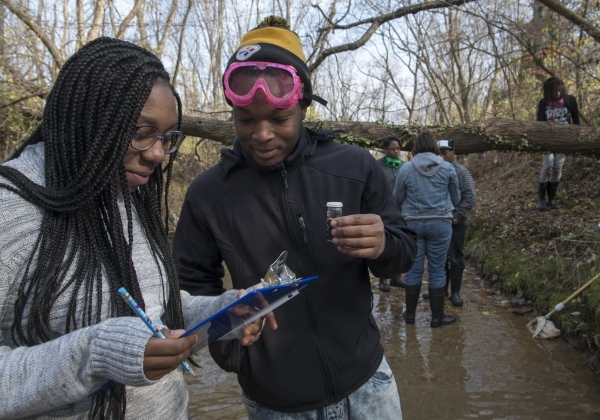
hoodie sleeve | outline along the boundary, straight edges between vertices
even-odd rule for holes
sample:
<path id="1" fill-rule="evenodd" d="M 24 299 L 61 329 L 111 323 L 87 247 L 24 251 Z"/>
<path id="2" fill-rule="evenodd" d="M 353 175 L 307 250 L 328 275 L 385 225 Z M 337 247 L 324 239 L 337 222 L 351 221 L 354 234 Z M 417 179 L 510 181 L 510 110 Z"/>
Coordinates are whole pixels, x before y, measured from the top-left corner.
<path id="1" fill-rule="evenodd" d="M 173 240 L 173 255 L 177 266 L 181 289 L 186 291 L 195 296 L 200 295 L 214 296 L 222 294 L 226 290 L 223 286 L 224 269 L 222 265 L 223 259 L 212 234 L 203 224 L 201 216 L 197 211 L 193 198 L 197 194 L 194 182 L 188 190 L 181 212 Z"/>
<path id="2" fill-rule="evenodd" d="M 451 164 L 447 164 L 450 166 L 449 175 L 449 182 L 448 187 L 451 200 L 453 205 L 456 206 L 458 205 L 461 199 L 461 195 L 458 182 L 458 178 L 456 172 L 454 168 Z"/>
<path id="3" fill-rule="evenodd" d="M 572 124 L 576 125 L 580 125 L 580 118 L 579 111 L 576 99 L 574 96 L 569 96 L 569 103 L 570 107 L 569 112 L 571 113 L 572 123 Z"/>
<path id="4" fill-rule="evenodd" d="M 538 104 L 537 115 L 537 121 L 541 121 L 543 122 L 547 121 L 546 110 L 546 103 L 544 99 L 541 99 Z"/>

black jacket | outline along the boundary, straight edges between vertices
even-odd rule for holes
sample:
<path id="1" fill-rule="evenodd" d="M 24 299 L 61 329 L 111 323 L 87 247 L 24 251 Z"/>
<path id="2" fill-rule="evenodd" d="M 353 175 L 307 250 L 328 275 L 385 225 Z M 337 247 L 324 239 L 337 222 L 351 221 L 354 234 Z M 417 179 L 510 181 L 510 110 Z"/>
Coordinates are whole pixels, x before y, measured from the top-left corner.
<path id="1" fill-rule="evenodd" d="M 546 103 L 545 99 L 541 99 L 538 104 L 537 121 L 546 121 L 555 122 L 561 124 L 569 124 L 580 125 L 580 122 L 578 106 L 575 97 L 571 95 L 565 95 L 564 100 L 564 106 L 560 108 L 549 108 Z"/>
<path id="2" fill-rule="evenodd" d="M 382 171 L 368 151 L 356 147 L 330 142 L 328 136 L 303 129 L 297 147 L 284 162 L 270 168 L 259 166 L 243 150 L 236 139 L 233 150 L 224 149 L 222 162 L 198 176 L 189 188 L 175 235 L 173 250 L 179 271 L 182 288 L 192 294 L 217 295 L 224 291 L 222 281 L 224 271 L 221 264 L 224 259 L 231 274 L 234 288 L 246 288 L 257 283 L 283 250 L 290 252 L 286 263 L 300 278 L 318 274 L 319 279 L 301 291 L 300 295 L 274 311 L 279 329 L 273 332 L 265 328 L 259 341 L 247 349 L 240 367 L 239 362 L 240 341 L 218 342 L 210 346 L 211 355 L 224 370 L 237 372 L 241 387 L 250 398 L 265 406 L 284 412 L 300 412 L 326 406 L 342 399 L 364 384 L 376 371 L 383 357 L 378 328 L 371 313 L 372 297 L 369 270 L 377 277 L 388 278 L 410 269 L 416 254 L 416 234 L 407 227 L 389 190 Z M 383 218 L 386 234 L 386 249 L 377 260 L 357 259 L 342 255 L 332 243 L 326 240 L 326 201 L 342 201 L 344 215 L 374 213 Z"/>

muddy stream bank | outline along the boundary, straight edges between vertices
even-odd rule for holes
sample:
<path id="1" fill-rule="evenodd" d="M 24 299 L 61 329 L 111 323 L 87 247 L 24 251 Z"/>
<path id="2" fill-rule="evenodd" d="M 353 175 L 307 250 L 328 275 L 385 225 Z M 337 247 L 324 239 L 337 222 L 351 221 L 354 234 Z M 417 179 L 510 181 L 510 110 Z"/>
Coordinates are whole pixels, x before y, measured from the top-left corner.
<path id="1" fill-rule="evenodd" d="M 375 292 L 374 315 L 380 327 L 382 343 L 399 389 L 404 420 L 437 419 L 502 419 L 506 420 L 587 419 L 600 419 L 600 383 L 585 365 L 582 355 L 560 339 L 552 341 L 533 340 L 526 328 L 527 318 L 512 314 L 490 290 L 485 288 L 480 278 L 474 273 L 467 271 L 465 276 L 462 294 L 465 304 L 462 308 L 452 308 L 448 300 L 446 312 L 457 315 L 457 324 L 437 329 L 429 328 L 430 315 L 428 302 L 420 299 L 415 326 L 407 326 L 400 317 L 404 304 L 404 295 L 402 289 L 394 289 L 389 293 L 381 293 L 377 288 L 377 281 L 373 278 L 372 287 Z M 223 372 L 214 363 L 205 348 L 197 359 L 202 367 L 195 369 L 199 379 L 193 381 L 188 379 L 190 390 L 189 412 L 192 419 L 246 419 L 241 397 L 241 390 L 234 375 Z"/>

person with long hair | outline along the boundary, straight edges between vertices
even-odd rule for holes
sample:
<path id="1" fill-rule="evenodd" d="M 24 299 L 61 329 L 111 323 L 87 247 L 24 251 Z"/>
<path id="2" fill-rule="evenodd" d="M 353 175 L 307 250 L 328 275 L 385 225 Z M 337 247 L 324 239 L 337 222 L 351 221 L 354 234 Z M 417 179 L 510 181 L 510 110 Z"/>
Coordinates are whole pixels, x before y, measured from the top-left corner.
<path id="1" fill-rule="evenodd" d="M 173 160 L 184 136 L 181 132 L 181 103 L 159 58 L 133 43 L 102 37 L 85 45 L 64 64 L 46 101 L 42 123 L 15 155 L 0 167 L 0 366 L 0 418 L 54 418 L 145 419 L 152 418 L 187 419 L 188 391 L 179 364 L 187 358 L 197 336 L 179 337 L 191 322 L 208 316 L 235 299 L 238 291 L 230 291 L 219 297 L 192 297 L 181 290 L 161 214 L 163 198 L 166 205 Z M 166 339 L 156 339 L 117 292 L 123 285 L 140 306 L 163 330 Z M 260 326 L 255 323 L 245 328 L 242 345 L 258 340 Z M 103 386 L 111 380 L 116 386 Z"/>
<path id="2" fill-rule="evenodd" d="M 567 94 L 563 81 L 559 78 L 554 76 L 547 79 L 543 85 L 543 98 L 538 102 L 537 121 L 546 121 L 561 124 L 580 124 L 579 112 L 577 102 L 575 97 Z M 559 207 L 556 201 L 556 196 L 562 173 L 562 169 L 566 158 L 564 154 L 554 153 L 547 153 L 543 155 L 543 167 L 541 171 L 538 186 L 538 211 L 544 211 L 549 207 L 556 210 Z M 548 198 L 548 204 L 547 206 L 545 198 L 547 192 Z"/>
<path id="3" fill-rule="evenodd" d="M 400 168 L 393 194 L 409 227 L 417 232 L 417 253 L 414 264 L 406 274 L 405 303 L 405 311 L 403 316 L 407 324 L 414 324 L 417 306 L 422 283 L 425 255 L 427 260 L 429 287 L 429 298 L 432 315 L 430 326 L 436 328 L 456 322 L 455 316 L 444 315 L 444 299 L 446 288 L 445 265 L 452 235 L 453 207 L 458 204 L 461 198 L 456 171 L 453 166 L 441 157 L 438 145 L 432 134 L 426 131 L 419 134 L 416 138 L 412 152 L 413 158 Z"/>

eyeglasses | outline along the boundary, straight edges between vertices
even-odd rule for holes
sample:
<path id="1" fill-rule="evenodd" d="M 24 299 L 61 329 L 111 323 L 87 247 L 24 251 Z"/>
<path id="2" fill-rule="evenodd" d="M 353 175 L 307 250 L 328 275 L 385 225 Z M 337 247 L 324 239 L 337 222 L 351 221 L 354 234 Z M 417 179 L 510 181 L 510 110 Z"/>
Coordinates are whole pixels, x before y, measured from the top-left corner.
<path id="1" fill-rule="evenodd" d="M 161 140 L 163 152 L 166 154 L 174 153 L 179 147 L 186 136 L 182 131 L 170 131 L 162 134 L 159 129 L 150 125 L 139 125 L 141 126 L 136 126 L 137 130 L 132 136 L 131 145 L 135 150 L 144 151 L 150 149 L 159 139 Z"/>
<path id="2" fill-rule="evenodd" d="M 236 106 L 244 107 L 251 104 L 258 89 L 263 91 L 269 104 L 273 107 L 286 109 L 294 106 L 304 95 L 304 86 L 296 72 L 293 66 L 267 62 L 237 62 L 228 67 L 224 75 L 225 96 Z"/>

